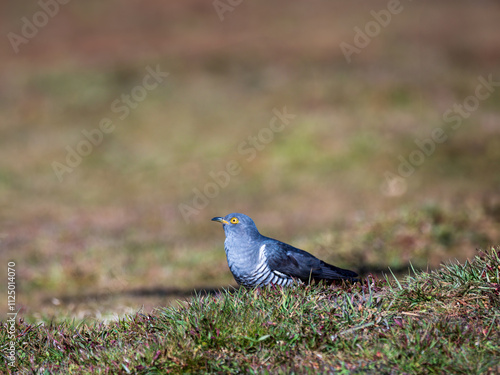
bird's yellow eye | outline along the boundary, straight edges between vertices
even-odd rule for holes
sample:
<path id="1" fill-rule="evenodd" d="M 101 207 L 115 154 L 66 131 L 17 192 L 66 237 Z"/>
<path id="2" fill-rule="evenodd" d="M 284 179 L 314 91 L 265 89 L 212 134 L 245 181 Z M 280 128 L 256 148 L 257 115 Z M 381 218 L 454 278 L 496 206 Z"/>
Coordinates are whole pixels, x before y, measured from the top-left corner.
<path id="1" fill-rule="evenodd" d="M 238 218 L 234 217 L 233 218 L 232 217 L 230 221 L 233 225 L 234 224 L 240 223 L 239 222 Z"/>

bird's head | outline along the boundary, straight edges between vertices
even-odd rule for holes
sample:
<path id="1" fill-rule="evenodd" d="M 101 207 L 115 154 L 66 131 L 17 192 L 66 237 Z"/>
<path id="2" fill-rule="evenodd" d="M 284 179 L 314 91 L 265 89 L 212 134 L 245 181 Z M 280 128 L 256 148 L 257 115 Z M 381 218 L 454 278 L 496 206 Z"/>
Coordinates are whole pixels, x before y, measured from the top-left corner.
<path id="1" fill-rule="evenodd" d="M 221 222 L 227 238 L 235 237 L 248 236 L 250 237 L 259 236 L 260 234 L 253 220 L 249 216 L 239 213 L 232 213 L 223 217 L 215 217 L 211 220 L 214 221 Z"/>

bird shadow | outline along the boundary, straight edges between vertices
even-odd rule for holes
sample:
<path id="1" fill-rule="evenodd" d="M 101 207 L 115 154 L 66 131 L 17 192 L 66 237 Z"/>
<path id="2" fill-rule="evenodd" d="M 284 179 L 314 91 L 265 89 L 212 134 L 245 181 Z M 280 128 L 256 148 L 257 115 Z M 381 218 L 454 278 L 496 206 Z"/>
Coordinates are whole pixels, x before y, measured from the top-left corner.
<path id="1" fill-rule="evenodd" d="M 399 277 L 413 273 L 413 269 L 420 270 L 419 268 L 414 268 L 411 263 L 406 263 L 400 265 L 396 267 L 380 266 L 364 265 L 360 265 L 357 267 L 357 271 L 361 278 L 370 275 L 375 275 L 380 277 L 384 277 L 384 275 L 388 275 L 392 274 Z"/>
<path id="2" fill-rule="evenodd" d="M 102 291 L 70 295 L 57 296 L 56 298 L 63 304 L 78 303 L 84 303 L 90 301 L 100 301 L 123 297 L 134 298 L 147 298 L 186 299 L 197 296 L 216 295 L 226 291 L 236 291 L 242 287 L 234 285 L 230 285 L 223 287 L 212 287 L 200 286 L 192 288 L 160 287 L 147 287 L 116 291 Z M 356 269 L 359 274 L 359 279 L 362 280 L 369 275 L 375 275 L 381 277 L 385 275 L 393 274 L 398 277 L 409 273 L 411 269 L 411 264 L 410 263 L 395 267 L 377 267 L 361 265 Z M 55 297 L 53 296 L 44 298 L 43 303 L 51 303 Z"/>
<path id="3" fill-rule="evenodd" d="M 168 287 L 160 287 L 140 288 L 118 291 L 107 291 L 69 295 L 57 296 L 57 298 L 62 304 L 79 303 L 90 301 L 99 301 L 122 297 L 136 298 L 143 297 L 178 299 L 183 299 L 198 296 L 216 295 L 226 290 L 237 290 L 239 287 L 231 286 L 218 288 L 206 287 L 185 288 L 187 289 Z M 52 301 L 54 297 L 46 297 L 43 302 L 48 303 Z"/>

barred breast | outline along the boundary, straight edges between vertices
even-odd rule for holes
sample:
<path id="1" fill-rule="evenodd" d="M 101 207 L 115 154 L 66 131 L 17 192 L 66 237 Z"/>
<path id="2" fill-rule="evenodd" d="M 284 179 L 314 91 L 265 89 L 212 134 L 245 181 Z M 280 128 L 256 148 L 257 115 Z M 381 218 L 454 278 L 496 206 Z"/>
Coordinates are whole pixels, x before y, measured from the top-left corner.
<path id="1" fill-rule="evenodd" d="M 259 249 L 258 259 L 257 263 L 251 264 L 240 264 L 238 265 L 232 262 L 228 265 L 236 281 L 241 285 L 248 287 L 252 287 L 268 285 L 270 284 L 284 286 L 288 286 L 295 282 L 293 278 L 278 271 L 272 270 L 268 264 L 265 249 L 265 245 L 262 245 Z"/>

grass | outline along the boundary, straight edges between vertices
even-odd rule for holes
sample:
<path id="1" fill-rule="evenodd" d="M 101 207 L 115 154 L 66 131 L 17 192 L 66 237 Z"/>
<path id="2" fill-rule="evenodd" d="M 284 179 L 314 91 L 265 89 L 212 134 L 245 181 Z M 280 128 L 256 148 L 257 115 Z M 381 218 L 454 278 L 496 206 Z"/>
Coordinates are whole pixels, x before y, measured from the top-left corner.
<path id="1" fill-rule="evenodd" d="M 20 321 L 16 328 L 17 365 L 9 370 L 44 374 L 57 373 L 229 373 L 375 373 L 383 374 L 422 373 L 428 374 L 465 373 L 493 374 L 500 372 L 500 246 L 477 254 L 471 261 L 448 263 L 429 273 L 417 271 L 401 279 L 368 277 L 359 284 L 336 286 L 315 285 L 286 288 L 269 287 L 257 289 L 224 290 L 218 293 L 195 297 L 177 306 L 160 308 L 149 314 L 139 312 L 110 324 L 64 323 L 30 324 Z M 1 341 L 6 340 L 6 330 L 1 330 Z"/>

